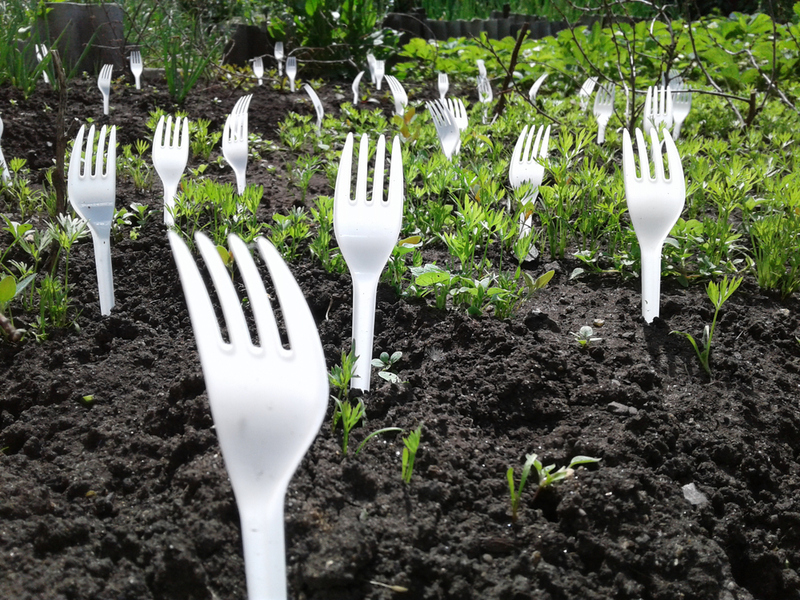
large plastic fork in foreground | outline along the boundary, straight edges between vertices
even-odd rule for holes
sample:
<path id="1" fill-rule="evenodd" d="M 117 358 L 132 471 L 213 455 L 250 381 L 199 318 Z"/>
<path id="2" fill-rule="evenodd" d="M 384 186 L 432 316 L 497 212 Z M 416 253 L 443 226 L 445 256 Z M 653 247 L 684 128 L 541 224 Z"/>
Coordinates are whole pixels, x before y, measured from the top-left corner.
<path id="1" fill-rule="evenodd" d="M 666 177 L 659 135 L 654 127 L 650 132 L 652 157 L 655 175 L 650 177 L 650 167 L 644 137 L 641 130 L 637 128 L 635 132 L 639 157 L 641 176 L 637 176 L 630 134 L 626 128 L 623 132 L 623 171 L 627 203 L 632 223 L 640 245 L 642 272 L 642 314 L 646 322 L 650 323 L 659 316 L 660 298 L 661 257 L 664 241 L 679 217 L 685 205 L 685 181 L 680 156 L 670 134 L 666 129 L 663 134 L 663 145 L 666 149 L 669 177 Z"/>
<path id="2" fill-rule="evenodd" d="M 241 522 L 248 596 L 249 600 L 287 600 L 284 524 L 284 498 L 291 478 L 317 434 L 326 414 L 329 390 L 324 354 L 314 319 L 299 287 L 277 250 L 263 238 L 256 239 L 259 252 L 269 271 L 278 298 L 290 348 L 284 348 L 270 301 L 257 268 L 245 243 L 236 236 L 229 236 L 229 244 L 247 293 L 259 340 L 258 347 L 253 343 L 239 297 L 214 243 L 203 234 L 197 234 L 196 243 L 204 259 L 219 299 L 227 328 L 229 342 L 223 339 L 209 294 L 193 257 L 177 233 L 171 230 L 168 235 L 181 280 L 196 340 L 215 428 L 237 503 Z"/>
<path id="3" fill-rule="evenodd" d="M 337 242 L 350 271 L 353 282 L 353 334 L 357 358 L 355 374 L 350 387 L 367 391 L 370 387 L 377 286 L 381 274 L 397 242 L 402 223 L 403 207 L 403 163 L 399 137 L 395 136 L 392 146 L 388 199 L 383 201 L 385 146 L 384 136 L 380 136 L 376 150 L 371 201 L 367 197 L 368 139 L 366 133 L 362 136 L 359 150 L 357 180 L 354 201 L 351 195 L 351 172 L 354 138 L 350 132 L 343 149 L 336 182 L 334 200 L 334 229 Z"/>

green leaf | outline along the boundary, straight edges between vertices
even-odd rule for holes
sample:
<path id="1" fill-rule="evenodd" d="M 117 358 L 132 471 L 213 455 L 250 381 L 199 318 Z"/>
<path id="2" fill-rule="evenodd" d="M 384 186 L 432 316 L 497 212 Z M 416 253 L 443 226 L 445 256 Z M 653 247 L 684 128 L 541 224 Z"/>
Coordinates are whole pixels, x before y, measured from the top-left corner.
<path id="1" fill-rule="evenodd" d="M 16 294 L 16 282 L 14 278 L 10 276 L 5 276 L 0 283 L 0 303 L 6 303 L 12 300 Z"/>

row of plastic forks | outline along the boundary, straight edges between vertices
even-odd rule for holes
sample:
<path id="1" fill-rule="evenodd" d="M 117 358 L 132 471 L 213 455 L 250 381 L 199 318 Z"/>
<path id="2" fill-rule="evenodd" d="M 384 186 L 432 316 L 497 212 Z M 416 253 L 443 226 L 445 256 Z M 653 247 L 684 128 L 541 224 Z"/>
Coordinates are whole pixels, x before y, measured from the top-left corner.
<path id="1" fill-rule="evenodd" d="M 226 119 L 222 139 L 222 151 L 224 157 L 234 171 L 236 177 L 238 194 L 242 195 L 245 188 L 248 153 L 248 113 L 249 105 L 252 99 L 252 94 L 241 97 L 236 103 L 232 111 Z M 287 74 L 288 72 L 288 60 L 287 62 Z"/>

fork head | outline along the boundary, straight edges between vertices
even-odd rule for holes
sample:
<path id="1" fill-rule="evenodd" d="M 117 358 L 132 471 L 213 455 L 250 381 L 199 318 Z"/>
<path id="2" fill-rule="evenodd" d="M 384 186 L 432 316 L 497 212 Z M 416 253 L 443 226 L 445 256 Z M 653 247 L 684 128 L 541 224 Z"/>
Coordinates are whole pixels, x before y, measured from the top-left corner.
<path id="1" fill-rule="evenodd" d="M 449 98 L 445 100 L 448 108 L 453 115 L 457 126 L 460 132 L 466 130 L 469 124 L 468 116 L 463 101 L 459 98 L 457 99 Z"/>
<path id="2" fill-rule="evenodd" d="M 440 99 L 444 99 L 447 92 L 449 88 L 449 82 L 447 73 L 438 73 L 438 90 L 440 95 Z"/>
<path id="3" fill-rule="evenodd" d="M 113 64 L 105 64 L 101 69 L 98 78 L 98 87 L 104 94 L 108 92 L 110 88 L 111 78 L 113 68 Z"/>
<path id="4" fill-rule="evenodd" d="M 460 132 L 454 116 L 446 104 L 446 103 L 440 100 L 425 102 L 431 116 L 444 153 L 448 160 L 452 160 L 452 155 L 457 154 L 460 147 Z"/>
<path id="5" fill-rule="evenodd" d="M 281 61 L 284 57 L 284 47 L 283 42 L 279 41 L 275 43 L 274 50 L 274 57 L 276 61 Z"/>
<path id="6" fill-rule="evenodd" d="M 130 55 L 130 64 L 132 69 L 136 67 L 141 67 L 143 63 L 142 62 L 141 52 L 138 50 L 133 50 Z"/>
<path id="7" fill-rule="evenodd" d="M 396 114 L 402 116 L 405 114 L 405 109 L 408 103 L 408 98 L 401 84 L 395 76 L 387 75 L 385 78 L 390 88 L 394 101 Z"/>
<path id="8" fill-rule="evenodd" d="M 223 156 L 232 168 L 236 176 L 238 192 L 240 196 L 244 192 L 246 177 L 246 170 L 248 155 L 248 110 L 252 95 L 248 95 L 239 99 L 235 105 L 233 110 L 226 120 L 223 132 L 222 141 Z"/>
<path id="9" fill-rule="evenodd" d="M 75 140 L 68 167 L 68 189 L 70 202 L 78 214 L 87 221 L 90 227 L 96 231 L 100 228 L 109 228 L 113 215 L 116 186 L 116 126 L 112 127 L 106 144 L 107 126 L 103 125 L 95 148 L 95 125 L 89 128 L 85 150 L 85 158 L 80 157 L 84 152 L 84 139 L 85 125 L 82 125 Z M 105 168 L 104 172 L 104 153 L 106 149 Z"/>
<path id="10" fill-rule="evenodd" d="M 166 118 L 162 115 L 158 122 L 153 143 L 153 161 L 156 171 L 163 180 L 168 177 L 173 178 L 176 172 L 179 179 L 188 162 L 189 144 L 189 123 L 188 118 L 177 117 L 173 129 L 172 122 L 172 115 Z"/>
<path id="11" fill-rule="evenodd" d="M 630 135 L 626 128 L 623 132 L 623 173 L 627 202 L 633 225 L 641 246 L 659 248 L 679 217 L 685 205 L 685 183 L 680 156 L 671 135 L 666 129 L 663 133 L 663 146 L 666 150 L 669 178 L 665 174 L 665 169 L 662 154 L 662 143 L 659 138 L 659 132 L 652 128 L 650 132 L 654 176 L 650 174 L 651 170 L 646 145 L 642 131 L 637 128 L 635 132 L 641 173 L 637 175 Z"/>
<path id="12" fill-rule="evenodd" d="M 256 57 L 253 61 L 253 68 L 254 74 L 259 81 L 259 85 L 263 84 L 262 78 L 264 73 L 263 58 L 261 57 Z"/>
<path id="13" fill-rule="evenodd" d="M 613 109 L 615 94 L 615 87 L 610 84 L 608 85 L 602 85 L 598 87 L 593 110 L 596 117 L 600 117 L 606 115 L 609 117 L 613 113 Z"/>
<path id="14" fill-rule="evenodd" d="M 529 130 L 526 124 L 519 136 L 514 149 L 509 166 L 509 182 L 514 189 L 518 189 L 523 183 L 530 183 L 535 190 L 532 200 L 536 197 L 544 175 L 544 160 L 548 155 L 550 131 L 550 126 L 537 128 L 533 125 Z"/>
<path id="15" fill-rule="evenodd" d="M 490 82 L 487 77 L 479 77 L 478 82 L 478 90 L 480 102 L 484 103 L 488 103 L 492 101 L 493 97 L 493 93 Z"/>
<path id="16" fill-rule="evenodd" d="M 334 227 L 336 238 L 343 256 L 353 274 L 367 273 L 379 275 L 397 242 L 402 224 L 404 191 L 402 154 L 399 136 L 393 138 L 387 201 L 383 202 L 383 192 L 385 153 L 385 139 L 383 135 L 379 137 L 375 155 L 372 196 L 370 201 L 367 197 L 369 143 L 368 136 L 363 134 L 360 142 L 355 197 L 351 197 L 352 160 L 354 141 L 353 133 L 349 133 L 341 156 L 334 193 Z"/>
<path id="17" fill-rule="evenodd" d="M 259 341 L 257 346 L 253 341 L 236 290 L 213 242 L 201 232 L 196 235 L 196 243 L 210 274 L 221 306 L 228 334 L 228 342 L 223 339 L 209 294 L 192 255 L 177 233 L 170 231 L 168 236 L 183 288 L 195 337 L 216 432 L 244 524 L 253 511 L 266 510 L 265 503 L 282 500 L 290 479 L 319 430 L 327 409 L 329 391 L 324 354 L 313 316 L 299 287 L 277 250 L 262 237 L 256 241 L 260 256 L 268 268 L 279 301 L 290 348 L 283 346 L 270 299 L 249 250 L 243 241 L 233 235 L 229 237 L 229 244 L 246 290 Z"/>

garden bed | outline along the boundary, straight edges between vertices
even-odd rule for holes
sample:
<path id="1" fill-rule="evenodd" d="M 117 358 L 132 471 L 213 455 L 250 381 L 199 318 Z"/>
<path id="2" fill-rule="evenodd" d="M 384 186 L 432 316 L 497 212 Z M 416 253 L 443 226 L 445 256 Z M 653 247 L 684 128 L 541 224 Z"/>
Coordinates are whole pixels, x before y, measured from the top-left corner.
<path id="1" fill-rule="evenodd" d="M 542 260 L 524 265 L 534 277 L 553 269 L 555 278 L 508 319 L 468 316 L 464 309 L 437 310 L 428 299 L 402 299 L 385 283 L 379 289 L 374 350 L 404 353 L 396 368 L 402 385 L 373 377 L 373 390 L 364 396 L 368 421 L 353 432 L 350 453 L 342 457 L 340 430 L 332 434 L 329 417 L 290 485 L 285 503 L 289 596 L 297 600 L 437 600 L 798 598 L 800 587 L 800 304 L 762 292 L 749 276 L 723 308 L 714 339 L 711 379 L 707 376 L 680 330 L 699 336 L 714 312 L 701 284 L 683 288 L 674 277 L 663 281 L 661 318 L 648 327 L 640 316 L 639 280 L 592 274 L 570 279 L 578 260 Z M 109 318 L 100 317 L 92 244 L 88 238 L 75 246 L 69 261 L 77 327 L 52 331 L 46 342 L 0 343 L 0 449 L 0 597 L 16 599 L 230 599 L 246 597 L 238 514 L 213 428 L 190 321 L 161 218 L 157 211 L 134 238 L 112 243 L 117 304 Z M 35 174 L 52 164 L 56 96 L 43 87 L 28 101 L 7 86 L 0 90 L 5 158 L 23 157 Z M 327 273 L 306 253 L 291 265 L 316 319 L 329 367 L 338 363 L 351 335 L 350 276 Z M 149 111 L 171 107 L 165 89 L 112 88 L 110 119 L 100 117 L 101 98 L 92 80 L 72 84 L 68 116 L 70 139 L 86 117 L 117 125 L 121 145 L 146 137 Z M 529 452 L 561 467 L 578 454 L 602 459 L 534 497 L 534 475 L 522 497 L 519 518 L 512 523 L 506 470 L 513 466 L 517 477 Z M 288 153 L 280 149 L 262 163 L 250 160 L 247 182 L 263 185 L 262 221 L 303 202 L 284 176 Z M 311 103 L 266 86 L 254 89 L 249 131 L 277 142 L 277 125 L 289 110 L 312 115 Z M 184 108 L 192 118 L 206 117 L 217 132 L 241 92 L 216 85 L 194 89 Z M 401 482 L 402 437 L 391 434 L 373 438 L 357 456 L 353 449 L 370 432 L 383 427 L 415 428 L 422 423 L 422 441 L 411 483 Z M 162 189 L 157 181 L 150 192 L 137 192 L 129 181 L 117 181 L 117 208 L 139 202 L 158 208 Z M 346 95 L 329 83 L 318 90 L 328 113 L 336 114 Z M 590 324 L 602 340 L 582 349 L 570 333 Z M 314 176 L 305 202 L 332 192 L 323 176 Z M 210 176 L 233 183 L 233 171 L 211 163 Z M 703 496 L 687 498 L 683 488 L 691 483 Z M 383 95 L 376 109 L 391 112 L 391 100 Z"/>

